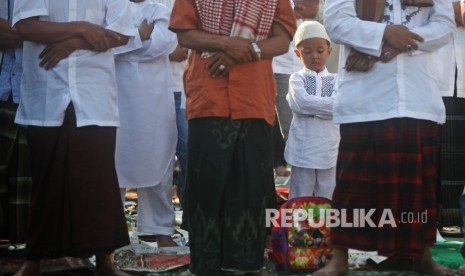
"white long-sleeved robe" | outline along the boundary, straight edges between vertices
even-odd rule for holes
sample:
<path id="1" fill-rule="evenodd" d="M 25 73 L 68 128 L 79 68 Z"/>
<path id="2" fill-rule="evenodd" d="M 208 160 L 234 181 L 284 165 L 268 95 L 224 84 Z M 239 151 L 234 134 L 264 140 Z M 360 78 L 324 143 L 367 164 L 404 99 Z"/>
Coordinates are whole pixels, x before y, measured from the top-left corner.
<path id="1" fill-rule="evenodd" d="M 118 90 L 118 102 L 120 114 L 121 126 L 117 132 L 115 160 L 120 187 L 149 187 L 159 184 L 168 171 L 172 170 L 172 162 L 175 152 L 177 134 L 174 99 L 170 89 L 172 74 L 168 56 L 176 46 L 175 34 L 168 30 L 170 11 L 164 6 L 148 2 L 136 3 L 131 2 L 134 16 L 134 28 L 138 28 L 143 19 L 156 22 L 150 39 L 143 41 L 141 48 L 127 52 L 124 50 L 129 46 L 123 46 L 116 50 L 116 67 Z"/>
<path id="2" fill-rule="evenodd" d="M 327 169 L 335 166 L 337 161 L 338 147 L 340 138 L 339 131 L 339 126 L 334 124 L 332 120 L 333 106 L 336 94 L 334 90 L 337 78 L 336 74 L 329 73 L 326 67 L 322 72 L 318 73 L 317 72 L 305 68 L 292 74 L 290 78 L 289 92 L 287 96 L 287 100 L 293 113 L 293 117 L 290 128 L 289 134 L 284 153 L 286 162 L 296 167 L 318 169 Z"/>

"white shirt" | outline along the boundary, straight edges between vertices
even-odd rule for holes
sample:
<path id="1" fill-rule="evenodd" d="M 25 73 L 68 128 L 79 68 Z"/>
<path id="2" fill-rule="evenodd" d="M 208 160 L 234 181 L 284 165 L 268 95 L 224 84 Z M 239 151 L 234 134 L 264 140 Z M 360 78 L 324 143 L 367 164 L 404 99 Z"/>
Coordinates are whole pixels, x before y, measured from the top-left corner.
<path id="1" fill-rule="evenodd" d="M 0 101 L 7 101 L 11 94 L 14 103 L 19 103 L 20 91 L 20 84 L 22 72 L 22 48 L 16 48 L 14 49 L 7 49 L 3 51 L 0 50 Z M 12 17 L 12 13 L 14 4 L 14 0 L 2 0 L 0 3 L 0 17 L 9 20 L 11 23 Z"/>
<path id="2" fill-rule="evenodd" d="M 274 74 L 284 74 L 289 75 L 301 69 L 301 61 L 294 52 L 295 48 L 295 44 L 293 39 L 290 43 L 289 48 L 287 53 L 274 57 L 272 61 L 272 66 Z M 297 22 L 297 26 L 301 24 L 304 21 L 300 19 Z M 290 0 L 291 6 L 294 10 L 294 1 Z"/>
<path id="3" fill-rule="evenodd" d="M 184 71 L 187 64 L 187 59 L 185 60 L 180 62 L 174 61 L 170 61 L 171 66 L 173 75 L 172 76 L 171 88 L 172 92 L 181 92 L 181 108 L 185 109 L 186 103 L 185 92 L 183 78 Z M 165 6 L 171 11 L 173 7 L 174 3 L 174 0 L 150 0 L 153 2 L 161 4 Z M 177 36 L 176 39 L 177 41 Z"/>
<path id="4" fill-rule="evenodd" d="M 295 53 L 295 48 L 294 41 L 292 41 L 289 47 L 288 52 L 282 55 L 277 56 L 273 58 L 272 63 L 273 72 L 279 74 L 285 74 L 289 75 L 294 72 L 298 71 L 301 67 L 301 62 Z"/>
<path id="5" fill-rule="evenodd" d="M 435 54 L 436 61 L 435 62 L 437 70 L 437 73 L 441 95 L 445 97 L 451 97 L 454 95 L 455 75 L 455 71 L 457 68 L 457 97 L 464 98 L 465 96 L 465 27 L 459 27 L 454 30 L 453 40 L 448 44 L 438 50 Z"/>
<path id="6" fill-rule="evenodd" d="M 71 100 L 76 111 L 77 126 L 93 125 L 106 126 L 119 126 L 117 103 L 117 94 L 114 67 L 114 59 L 112 50 L 102 53 L 84 50 L 75 51 L 67 58 L 60 61 L 56 67 L 47 71 L 39 66 L 39 55 L 46 45 L 38 43 L 26 41 L 23 48 L 23 77 L 21 83 L 21 99 L 16 118 L 16 122 L 20 124 L 42 126 L 61 126 L 64 118 L 64 113 Z M 38 16 L 43 21 L 59 22 L 86 21 L 99 25 L 128 36 L 135 36 L 134 29 L 130 27 L 131 17 L 129 11 L 129 0 L 94 0 L 90 1 L 76 0 L 15 0 L 13 24 L 23 19 Z"/>
<path id="7" fill-rule="evenodd" d="M 292 74 L 289 83 L 289 92 L 286 97 L 290 107 L 293 112 L 293 116 L 285 149 L 284 157 L 287 162 L 293 166 L 305 168 L 322 169 L 327 169 L 335 166 L 337 161 L 338 147 L 340 138 L 339 131 L 339 126 L 334 124 L 332 120 L 333 106 L 336 94 L 334 89 L 336 85 L 337 75 L 329 72 L 326 68 L 320 73 L 304 68 L 299 71 Z"/>
<path id="8" fill-rule="evenodd" d="M 447 0 L 434 1 L 434 6 L 424 8 L 410 7 L 402 8 L 399 0 L 388 0 L 384 18 L 387 22 L 380 23 L 359 20 L 355 15 L 354 0 L 326 0 L 324 16 L 326 29 L 332 40 L 337 43 L 342 44 L 338 74 L 338 93 L 334 108 L 334 122 L 339 123 L 345 123 L 371 121 L 402 117 L 406 117 L 429 120 L 440 123 L 445 122 L 445 109 L 439 91 L 437 76 L 432 52 L 447 44 L 451 38 L 451 34 L 455 27 L 452 5 Z M 425 39 L 423 43 L 418 43 L 420 50 L 413 51 L 412 55 L 402 53 L 388 63 L 377 62 L 369 72 L 347 72 L 343 67 L 351 46 L 365 53 L 380 56 L 384 31 L 386 24 L 402 24 Z"/>
<path id="9" fill-rule="evenodd" d="M 125 46 L 116 48 L 116 71 L 119 94 L 118 95 L 121 125 L 117 130 L 116 141 L 115 163 L 120 187 L 148 187 L 160 184 L 167 172 L 172 170 L 172 161 L 175 155 L 177 132 L 174 98 L 172 93 L 169 89 L 171 82 L 171 70 L 168 56 L 176 46 L 175 34 L 168 29 L 170 12 L 167 8 L 161 5 L 146 1 L 139 3 L 130 2 L 134 21 L 130 24 L 137 29 L 142 21 L 155 22 L 150 39 L 143 41 L 142 47 L 128 52 Z"/>

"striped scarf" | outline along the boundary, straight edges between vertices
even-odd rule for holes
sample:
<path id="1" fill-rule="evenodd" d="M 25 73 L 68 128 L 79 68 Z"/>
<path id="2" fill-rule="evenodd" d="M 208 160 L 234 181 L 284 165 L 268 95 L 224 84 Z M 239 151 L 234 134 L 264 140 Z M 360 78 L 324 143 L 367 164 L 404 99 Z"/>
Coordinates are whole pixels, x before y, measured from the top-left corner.
<path id="1" fill-rule="evenodd" d="M 211 34 L 215 34 L 233 36 L 238 36 L 255 41 L 259 41 L 267 38 L 272 25 L 278 0 L 225 0 L 195 0 L 203 31 Z"/>

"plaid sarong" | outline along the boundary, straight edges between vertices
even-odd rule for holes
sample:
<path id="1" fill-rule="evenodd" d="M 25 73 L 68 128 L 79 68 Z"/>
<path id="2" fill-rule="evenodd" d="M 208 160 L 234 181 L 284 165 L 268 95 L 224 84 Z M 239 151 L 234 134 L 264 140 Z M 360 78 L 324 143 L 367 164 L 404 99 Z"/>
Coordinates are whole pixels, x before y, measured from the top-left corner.
<path id="1" fill-rule="evenodd" d="M 440 128 L 439 173 L 439 191 L 438 196 L 440 207 L 438 214 L 438 220 L 441 226 L 453 226 L 462 225 L 462 217 L 459 204 L 459 199 L 465 185 L 465 171 L 463 167 L 465 163 L 465 98 L 455 97 L 442 97 L 446 108 L 446 122 Z"/>
<path id="2" fill-rule="evenodd" d="M 8 240 L 12 243 L 23 243 L 26 241 L 28 210 L 29 210 L 29 200 L 32 180 L 31 178 L 29 162 L 29 152 L 26 140 L 26 127 L 17 125 L 14 122 L 17 106 L 11 98 L 5 102 L 0 101 L 0 239 Z"/>
<path id="3" fill-rule="evenodd" d="M 438 126 L 435 122 L 406 118 L 398 118 L 380 121 L 349 124 L 342 124 L 340 128 L 341 138 L 337 168 L 337 184 L 334 192 L 332 206 L 337 209 L 346 209 L 348 214 L 353 214 L 354 209 L 363 209 L 367 213 L 372 209 L 377 209 L 370 219 L 378 226 L 381 213 L 386 210 L 390 210 L 393 216 L 396 227 L 388 225 L 381 227 L 338 227 L 332 229 L 331 238 L 333 247 L 343 249 L 352 248 L 367 251 L 378 251 L 379 255 L 415 258 L 422 257 L 425 248 L 433 244 L 436 238 L 435 220 L 436 216 L 436 206 L 435 193 Z M 348 216 L 348 221 L 353 221 L 352 217 Z"/>

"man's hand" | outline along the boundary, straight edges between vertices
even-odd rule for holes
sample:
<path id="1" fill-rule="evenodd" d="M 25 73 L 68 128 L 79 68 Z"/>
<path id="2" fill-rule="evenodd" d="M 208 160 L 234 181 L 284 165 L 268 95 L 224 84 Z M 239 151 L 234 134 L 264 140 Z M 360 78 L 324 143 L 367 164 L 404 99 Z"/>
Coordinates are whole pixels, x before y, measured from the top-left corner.
<path id="1" fill-rule="evenodd" d="M 250 40 L 240 37 L 227 37 L 228 41 L 226 48 L 223 51 L 223 53 L 233 59 L 236 63 L 240 64 L 255 61 L 259 59 L 253 48 Z"/>
<path id="2" fill-rule="evenodd" d="M 222 52 L 218 52 L 213 55 L 213 56 L 209 58 L 209 63 L 208 61 L 207 67 L 210 76 L 215 78 L 218 77 L 224 77 L 228 75 L 229 71 L 231 68 L 235 63 L 235 61 L 227 55 Z"/>
<path id="3" fill-rule="evenodd" d="M 169 55 L 169 59 L 170 61 L 181 62 L 187 59 L 188 55 L 188 49 L 180 46 L 179 44 L 174 51 Z"/>
<path id="4" fill-rule="evenodd" d="M 105 51 L 111 48 L 110 39 L 117 40 L 121 40 L 120 36 L 115 32 L 113 32 L 95 24 L 87 22 L 80 22 L 79 27 L 80 25 L 80 36 L 91 46 L 92 50 L 102 52 L 100 51 Z"/>
<path id="5" fill-rule="evenodd" d="M 409 52 L 418 49 L 418 45 L 417 42 L 423 42 L 423 38 L 417 34 L 411 31 L 406 27 L 402 25 L 388 25 L 385 29 L 383 38 L 385 42 L 395 49 L 401 52 Z"/>
<path id="6" fill-rule="evenodd" d="M 73 38 L 49 45 L 39 54 L 40 62 L 40 66 L 47 70 L 54 68 L 61 60 L 66 58 L 77 49 L 80 48 L 78 44 L 83 42 L 78 38 Z"/>
<path id="7" fill-rule="evenodd" d="M 8 20 L 1 18 L 0 19 L 0 50 L 16 48 L 18 48 L 22 47 L 22 43 L 23 41 L 21 37 L 17 31 L 13 29 L 12 30 L 11 24 Z"/>
<path id="8" fill-rule="evenodd" d="M 140 26 L 139 25 L 139 29 L 138 29 L 140 37 L 142 41 L 147 40 L 151 37 L 151 34 L 154 28 L 154 22 L 148 23 L 147 19 L 144 19 Z"/>
<path id="9" fill-rule="evenodd" d="M 401 53 L 402 52 L 385 43 L 382 48 L 382 51 L 380 59 L 381 62 L 386 63 L 390 61 L 396 57 L 397 55 Z"/>
<path id="10" fill-rule="evenodd" d="M 309 19 L 314 18 L 317 16 L 319 9 L 319 0 L 294 0 L 294 13 L 297 19 Z"/>

